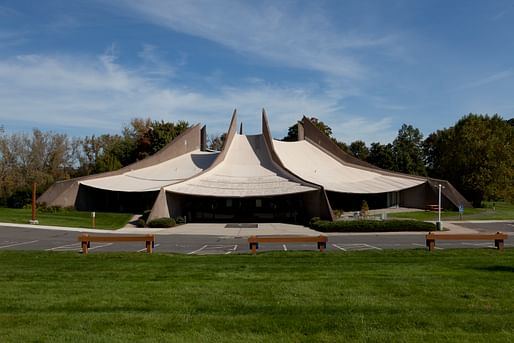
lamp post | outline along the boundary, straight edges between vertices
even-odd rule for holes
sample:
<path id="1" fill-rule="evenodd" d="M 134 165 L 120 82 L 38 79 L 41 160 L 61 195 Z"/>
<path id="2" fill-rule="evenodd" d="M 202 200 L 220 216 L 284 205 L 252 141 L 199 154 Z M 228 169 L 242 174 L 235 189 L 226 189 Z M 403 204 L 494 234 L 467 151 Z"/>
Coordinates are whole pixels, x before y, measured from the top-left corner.
<path id="1" fill-rule="evenodd" d="M 441 231 L 443 228 L 442 229 L 441 214 L 441 192 L 442 186 L 440 183 L 438 186 L 438 221 L 436 225 L 437 229 L 437 230 Z"/>

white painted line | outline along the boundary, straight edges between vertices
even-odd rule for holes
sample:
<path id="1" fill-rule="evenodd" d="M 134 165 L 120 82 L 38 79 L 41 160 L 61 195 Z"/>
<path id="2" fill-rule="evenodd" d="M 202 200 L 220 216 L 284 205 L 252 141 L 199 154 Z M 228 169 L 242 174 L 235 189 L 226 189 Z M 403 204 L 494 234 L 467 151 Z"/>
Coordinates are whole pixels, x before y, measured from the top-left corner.
<path id="1" fill-rule="evenodd" d="M 113 243 L 105 243 L 107 244 L 97 245 L 88 249 L 89 250 L 94 250 L 96 249 L 105 247 L 113 245 Z"/>
<path id="2" fill-rule="evenodd" d="M 231 254 L 233 251 L 232 250 L 230 251 L 225 252 L 225 255 Z"/>
<path id="3" fill-rule="evenodd" d="M 3 246 L 0 246 L 0 249 L 5 248 L 16 246 L 25 245 L 34 243 L 38 242 L 38 240 L 34 240 L 34 241 L 25 242 L 12 244 Z"/>
<path id="4" fill-rule="evenodd" d="M 366 244 L 362 244 L 363 246 L 368 247 L 372 249 L 380 250 L 384 250 L 383 249 L 378 247 Z"/>
<path id="5" fill-rule="evenodd" d="M 284 243 L 283 246 L 284 251 L 287 251 L 288 250 L 286 245 Z"/>
<path id="6" fill-rule="evenodd" d="M 332 244 L 332 246 L 343 251 L 346 251 L 346 249 L 336 244 Z"/>
<path id="7" fill-rule="evenodd" d="M 202 248 L 196 250 L 188 253 L 189 254 L 194 254 L 203 250 L 206 248 L 207 248 L 208 245 L 204 245 L 203 247 L 202 245 Z"/>
<path id="8" fill-rule="evenodd" d="M 465 242 L 461 242 L 462 245 L 467 245 L 483 247 L 495 247 L 494 244 L 488 242 L 480 243 L 473 243 Z"/>
<path id="9" fill-rule="evenodd" d="M 147 248 L 146 247 L 144 248 L 136 251 L 139 252 L 146 252 Z M 155 248 L 159 246 L 161 244 L 154 244 L 154 247 L 152 248 Z"/>
<path id="10" fill-rule="evenodd" d="M 73 244 L 69 244 L 52 248 L 46 249 L 44 250 L 47 251 L 58 251 L 56 250 L 69 251 L 74 250 L 81 249 L 81 243 L 71 243 Z"/>

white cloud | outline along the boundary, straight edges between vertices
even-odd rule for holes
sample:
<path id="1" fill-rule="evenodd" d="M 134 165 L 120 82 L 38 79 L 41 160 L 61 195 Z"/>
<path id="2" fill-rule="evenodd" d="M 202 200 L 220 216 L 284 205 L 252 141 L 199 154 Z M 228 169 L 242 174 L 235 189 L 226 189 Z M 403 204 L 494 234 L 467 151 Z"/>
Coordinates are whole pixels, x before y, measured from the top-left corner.
<path id="1" fill-rule="evenodd" d="M 506 79 L 511 78 L 514 76 L 514 70 L 510 69 L 506 69 L 508 70 L 505 70 L 488 75 L 476 80 L 467 83 L 457 88 L 459 90 L 475 88 L 490 84 L 499 81 Z"/>
<path id="2" fill-rule="evenodd" d="M 383 50 L 399 45 L 395 36 L 388 35 L 378 36 L 337 31 L 324 11 L 314 3 L 293 4 L 286 2 L 273 2 L 265 1 L 259 2 L 229 1 L 183 1 L 151 0 L 129 1 L 119 0 L 120 8 L 129 8 L 137 14 L 158 25 L 218 43 L 245 54 L 249 58 L 258 58 L 284 66 L 313 70 L 340 77 L 361 78 L 367 74 L 367 68 L 359 62 L 356 51 L 379 47 Z"/>
<path id="3" fill-rule="evenodd" d="M 232 110 L 237 108 L 247 134 L 261 133 L 260 112 L 263 106 L 267 109 L 274 135 L 279 138 L 286 134 L 287 128 L 296 122 L 303 114 L 315 114 L 330 125 L 326 118 L 337 117 L 344 121 L 345 116 L 339 104 L 341 99 L 330 94 L 316 93 L 309 89 L 271 85 L 261 82 L 250 82 L 239 87 L 221 87 L 216 93 L 185 89 L 178 85 L 165 85 L 147 77 L 147 73 L 140 68 L 132 70 L 117 63 L 115 51 L 97 57 L 28 55 L 0 61 L 0 121 L 7 129 L 10 123 L 23 123 L 28 131 L 33 127 L 52 127 L 59 132 L 78 128 L 89 134 L 96 133 L 119 132 L 123 124 L 127 124 L 131 118 L 149 116 L 153 119 L 170 121 L 185 120 L 190 122 L 207 124 L 210 133 L 221 133 L 226 131 Z M 333 127 L 336 134 L 341 134 L 340 138 L 371 139 L 369 135 L 380 131 L 381 122 L 371 123 L 359 118 L 349 120 L 350 125 Z"/>

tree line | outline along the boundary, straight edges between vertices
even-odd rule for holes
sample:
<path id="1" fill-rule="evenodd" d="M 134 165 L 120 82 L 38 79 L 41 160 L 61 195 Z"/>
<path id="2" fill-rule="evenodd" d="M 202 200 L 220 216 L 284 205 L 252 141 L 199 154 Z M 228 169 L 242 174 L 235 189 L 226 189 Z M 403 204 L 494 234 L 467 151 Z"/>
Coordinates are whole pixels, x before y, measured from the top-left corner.
<path id="1" fill-rule="evenodd" d="M 331 127 L 315 118 L 310 118 L 313 123 L 342 149 L 355 157 L 386 170 L 448 180 L 470 201 L 477 207 L 484 200 L 496 201 L 501 200 L 512 201 L 514 197 L 514 119 L 505 120 L 498 115 L 468 114 L 457 121 L 454 126 L 436 131 L 424 138 L 420 130 L 404 123 L 392 143 L 384 144 L 373 142 L 368 147 L 364 141 L 359 140 L 346 144 L 333 137 Z M 283 140 L 288 141 L 297 139 L 297 125 L 292 125 Z"/>
<path id="2" fill-rule="evenodd" d="M 21 207 L 30 202 L 31 196 L 31 186 L 36 181 L 39 195 L 55 182 L 76 177 L 116 170 L 153 154 L 158 151 L 190 126 L 187 121 L 172 122 L 156 121 L 149 119 L 136 118 L 122 128 L 121 134 L 105 134 L 98 136 L 94 135 L 81 138 L 71 138 L 65 134 L 49 132 L 43 132 L 36 128 L 30 133 L 22 133 L 6 134 L 2 126 L 0 132 L 0 206 Z"/>
<path id="3" fill-rule="evenodd" d="M 392 143 L 384 144 L 377 142 L 367 145 L 362 139 L 347 144 L 333 137 L 332 129 L 326 123 L 311 117 L 312 122 L 336 144 L 346 152 L 362 160 L 384 169 L 404 173 L 448 180 L 469 200 L 478 205 L 484 200 L 501 200 L 512 201 L 514 197 L 514 119 L 505 120 L 498 115 L 486 115 L 470 114 L 461 118 L 454 126 L 433 132 L 425 138 L 420 130 L 404 123 Z M 40 194 L 56 181 L 115 170 L 152 155 L 189 127 L 187 121 L 169 122 L 138 118 L 123 127 L 120 134 L 108 134 L 88 136 L 81 138 L 70 138 L 65 134 L 46 132 L 34 128 L 31 133 L 7 134 L 0 124 L 0 206 L 20 207 L 30 202 L 32 182 L 37 182 Z M 210 148 L 220 150 L 224 140 L 224 135 L 209 136 Z M 298 133 L 296 124 L 291 126 L 283 140 L 297 140 Z"/>

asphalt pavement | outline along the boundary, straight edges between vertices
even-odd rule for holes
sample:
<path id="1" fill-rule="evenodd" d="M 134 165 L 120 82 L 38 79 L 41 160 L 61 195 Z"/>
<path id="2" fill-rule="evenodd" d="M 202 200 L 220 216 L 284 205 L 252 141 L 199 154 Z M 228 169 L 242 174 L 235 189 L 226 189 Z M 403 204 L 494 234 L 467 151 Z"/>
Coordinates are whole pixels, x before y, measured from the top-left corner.
<path id="1" fill-rule="evenodd" d="M 24 225 L 0 223 L 0 250 L 70 251 L 79 253 L 81 249 L 78 237 L 81 233 L 108 234 L 120 235 L 153 233 L 156 237 L 155 252 L 175 253 L 196 255 L 249 253 L 247 238 L 251 235 L 319 235 L 320 233 L 302 226 L 276 223 L 258 224 L 188 224 L 168 229 L 126 228 L 114 231 L 71 228 L 62 228 L 33 225 Z M 327 251 L 350 251 L 400 249 L 425 249 L 425 232 L 403 232 L 401 233 L 328 233 Z M 502 231 L 510 236 L 505 243 L 506 248 L 514 246 L 514 221 L 471 221 L 469 222 L 444 222 L 444 227 L 455 233 L 481 233 Z M 91 242 L 90 253 L 116 251 L 146 252 L 144 242 L 103 242 L 97 243 Z M 452 248 L 494 248 L 494 243 L 485 241 L 437 241 L 436 249 L 441 250 Z M 259 251 L 279 250 L 283 251 L 298 250 L 318 250 L 315 243 L 264 244 L 260 243 Z"/>

